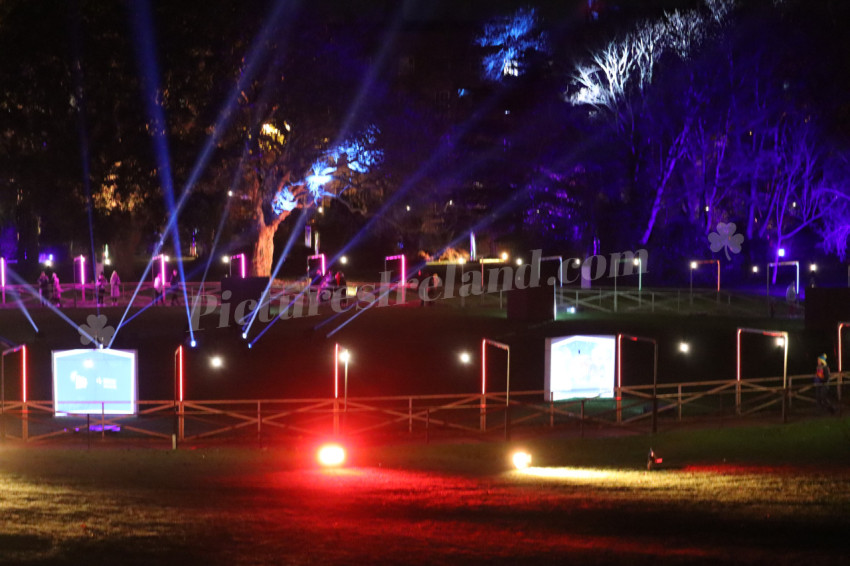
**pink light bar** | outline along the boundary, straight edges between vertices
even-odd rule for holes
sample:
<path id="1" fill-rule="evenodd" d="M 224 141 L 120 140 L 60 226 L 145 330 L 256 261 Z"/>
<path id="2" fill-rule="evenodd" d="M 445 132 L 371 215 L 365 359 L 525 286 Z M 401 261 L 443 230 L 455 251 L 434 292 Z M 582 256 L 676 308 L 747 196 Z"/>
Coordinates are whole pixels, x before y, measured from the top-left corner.
<path id="1" fill-rule="evenodd" d="M 481 348 L 482 352 L 481 357 L 482 355 L 482 394 L 486 394 L 486 339 L 483 338 Z"/>
<path id="2" fill-rule="evenodd" d="M 22 353 L 22 402 L 25 403 L 27 402 L 27 353 L 25 345 L 21 347 Z"/>
<path id="3" fill-rule="evenodd" d="M 406 281 L 406 265 L 405 256 L 403 254 L 390 256 L 385 257 L 385 261 L 396 260 L 400 260 L 401 266 L 401 282 L 403 285 Z"/>
<path id="4" fill-rule="evenodd" d="M 183 349 L 182 345 L 178 347 L 178 399 L 181 403 L 184 399 L 184 376 L 183 353 Z"/>
<path id="5" fill-rule="evenodd" d="M 334 397 L 338 399 L 339 387 L 338 371 L 339 365 L 339 343 L 335 344 L 334 357 Z"/>
<path id="6" fill-rule="evenodd" d="M 5 273 L 6 269 L 6 265 L 5 258 L 0 258 L 0 287 L 5 289 L 6 285 L 6 275 Z"/>
<path id="7" fill-rule="evenodd" d="M 241 254 L 240 255 L 240 268 L 241 278 L 245 279 L 246 275 L 246 263 L 245 254 L 243 253 Z"/>
<path id="8" fill-rule="evenodd" d="M 80 257 L 79 255 L 80 265 L 80 283 L 81 285 L 85 285 L 85 256 L 81 255 Z"/>

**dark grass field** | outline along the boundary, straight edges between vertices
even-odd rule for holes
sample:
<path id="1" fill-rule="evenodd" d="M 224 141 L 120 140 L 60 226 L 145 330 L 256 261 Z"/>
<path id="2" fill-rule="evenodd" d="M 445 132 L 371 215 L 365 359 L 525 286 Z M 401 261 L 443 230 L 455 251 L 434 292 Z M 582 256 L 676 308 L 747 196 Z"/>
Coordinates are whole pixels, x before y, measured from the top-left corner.
<path id="1" fill-rule="evenodd" d="M 32 565 L 111 564 L 618 564 L 846 564 L 850 503 L 850 440 L 847 419 L 826 419 L 790 425 L 687 431 L 645 437 L 528 439 L 526 443 L 493 443 L 354 447 L 349 467 L 321 471 L 310 462 L 314 446 L 282 446 L 259 451 L 233 448 L 171 451 L 95 447 L 89 451 L 40 447 L 0 448 L 0 563 Z M 507 463 L 512 448 L 521 444 L 535 455 L 532 469 L 511 472 Z M 645 472 L 645 450 L 650 443 L 665 459 L 662 470 Z"/>

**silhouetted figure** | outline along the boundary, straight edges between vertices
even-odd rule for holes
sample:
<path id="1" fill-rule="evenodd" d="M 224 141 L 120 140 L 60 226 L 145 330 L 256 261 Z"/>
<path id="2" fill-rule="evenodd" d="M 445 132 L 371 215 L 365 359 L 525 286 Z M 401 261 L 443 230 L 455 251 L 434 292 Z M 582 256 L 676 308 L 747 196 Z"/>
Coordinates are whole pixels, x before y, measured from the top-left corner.
<path id="1" fill-rule="evenodd" d="M 105 305 L 105 300 L 106 289 L 108 282 L 103 272 L 99 273 L 96 283 L 97 301 L 97 305 Z"/>
<path id="2" fill-rule="evenodd" d="M 50 280 L 44 271 L 42 271 L 37 281 L 39 292 L 41 304 L 43 306 L 45 305 L 48 299 L 50 283 Z"/>

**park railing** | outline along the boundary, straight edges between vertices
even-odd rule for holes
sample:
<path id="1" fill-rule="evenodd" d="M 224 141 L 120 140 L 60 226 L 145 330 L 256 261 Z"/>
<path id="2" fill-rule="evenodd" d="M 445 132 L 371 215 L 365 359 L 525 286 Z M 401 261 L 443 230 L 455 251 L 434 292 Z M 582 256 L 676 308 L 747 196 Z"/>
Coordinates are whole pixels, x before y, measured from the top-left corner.
<path id="1" fill-rule="evenodd" d="M 270 442 L 296 438 L 342 435 L 372 440 L 414 438 L 427 441 L 447 437 L 507 438 L 518 429 L 528 434 L 554 428 L 573 429 L 582 435 L 590 428 L 610 427 L 649 433 L 653 417 L 665 428 L 674 428 L 688 422 L 759 416 L 787 420 L 790 415 L 805 417 L 818 410 L 812 375 L 789 376 L 786 388 L 781 377 L 658 384 L 654 397 L 652 384 L 617 388 L 613 399 L 594 398 L 545 401 L 543 391 L 523 391 L 506 393 L 295 399 L 247 400 L 138 401 L 136 415 L 111 415 L 110 403 L 93 401 L 83 413 L 56 415 L 53 401 L 7 401 L 0 403 L 0 440 L 43 442 L 70 438 L 90 442 L 118 436 L 124 440 L 148 438 L 173 445 L 217 440 Z M 847 375 L 836 371 L 828 387 L 839 408 Z"/>

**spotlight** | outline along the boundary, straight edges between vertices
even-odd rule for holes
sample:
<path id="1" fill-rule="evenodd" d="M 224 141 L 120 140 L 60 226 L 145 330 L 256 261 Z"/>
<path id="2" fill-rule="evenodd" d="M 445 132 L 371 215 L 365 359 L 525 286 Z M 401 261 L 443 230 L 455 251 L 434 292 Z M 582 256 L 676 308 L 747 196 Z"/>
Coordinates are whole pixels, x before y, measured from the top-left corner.
<path id="1" fill-rule="evenodd" d="M 517 258 L 516 260 L 516 264 L 519 266 L 521 266 L 523 263 L 523 259 L 521 258 Z"/>
<path id="2" fill-rule="evenodd" d="M 817 270 L 817 265 L 813 263 L 810 266 L 810 271 L 812 272 L 816 272 Z"/>
<path id="3" fill-rule="evenodd" d="M 210 366 L 217 369 L 223 367 L 223 359 L 219 356 L 214 356 L 210 358 Z"/>
<path id="4" fill-rule="evenodd" d="M 784 337 L 776 337 L 775 342 L 776 346 L 779 347 L 784 347 L 785 345 L 785 341 Z"/>
<path id="5" fill-rule="evenodd" d="M 222 259 L 222 263 L 229 263 L 230 261 L 230 257 L 226 255 L 225 255 L 220 259 Z"/>
<path id="6" fill-rule="evenodd" d="M 322 446 L 321 446 L 317 454 L 317 460 L 322 466 L 329 467 L 336 467 L 341 465 L 345 462 L 346 456 L 345 449 L 341 446 L 337 444 L 327 444 Z"/>
<path id="7" fill-rule="evenodd" d="M 691 268 L 693 270 L 697 268 L 697 263 L 696 261 L 692 261 L 691 263 L 690 261 L 690 270 Z"/>
<path id="8" fill-rule="evenodd" d="M 516 468 L 521 470 L 526 469 L 530 466 L 531 462 L 531 456 L 529 453 L 522 451 L 518 451 L 513 454 L 512 459 L 513 463 Z"/>
<path id="9" fill-rule="evenodd" d="M 232 190 L 229 190 L 227 193 L 227 195 L 228 197 L 232 197 L 234 194 Z"/>
<path id="10" fill-rule="evenodd" d="M 786 253 L 786 250 L 783 248 L 779 248 L 777 253 L 779 257 L 785 257 Z"/>
<path id="11" fill-rule="evenodd" d="M 190 341 L 190 347 L 194 348 L 195 347 L 197 346 L 197 343 L 194 339 Z"/>
<path id="12" fill-rule="evenodd" d="M 470 363 L 471 359 L 471 355 L 467 352 L 463 352 L 459 354 L 459 359 L 461 363 L 466 364 Z"/>
<path id="13" fill-rule="evenodd" d="M 503 261 L 507 261 L 509 257 L 508 253 L 506 252 L 502 252 L 501 255 L 501 260 Z"/>
<path id="14" fill-rule="evenodd" d="M 685 342 L 680 342 L 678 348 L 681 353 L 688 353 L 690 349 L 690 347 L 689 343 Z"/>
<path id="15" fill-rule="evenodd" d="M 245 339 L 247 339 L 247 334 L 248 336 L 247 332 L 243 332 L 242 334 L 242 338 Z"/>
<path id="16" fill-rule="evenodd" d="M 575 306 L 571 306 L 567 308 L 567 313 L 571 314 L 575 314 L 576 312 L 576 308 Z"/>
<path id="17" fill-rule="evenodd" d="M 752 272 L 754 273 L 758 273 L 759 271 L 759 267 L 757 265 L 753 265 L 755 266 L 752 266 Z"/>
<path id="18" fill-rule="evenodd" d="M 342 256 L 340 259 L 340 263 L 345 266 L 348 262 L 348 260 L 347 256 Z"/>

